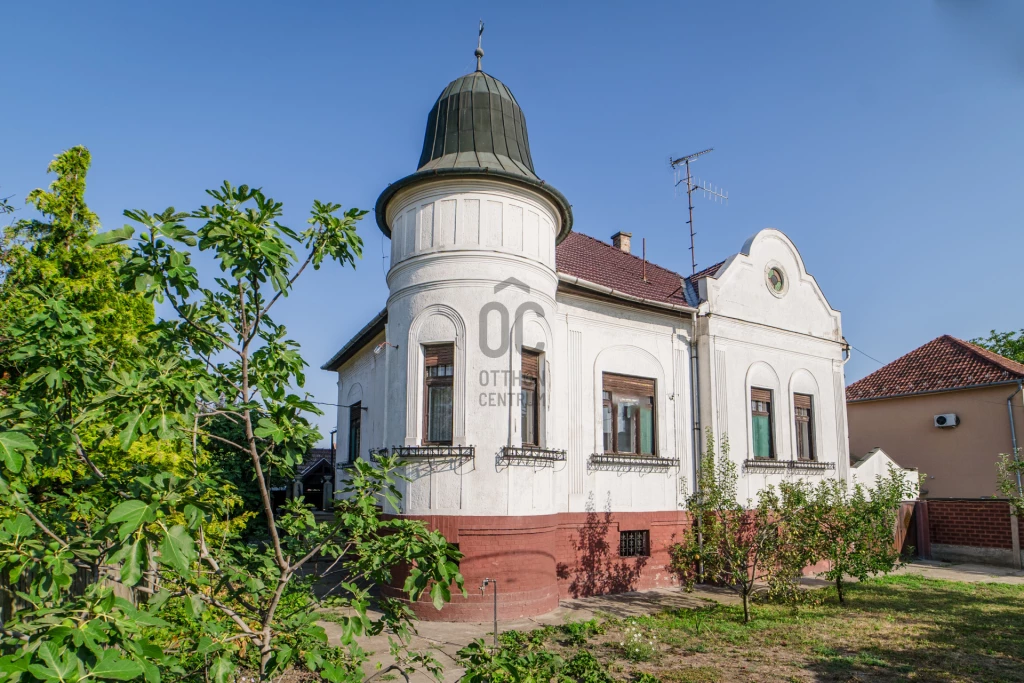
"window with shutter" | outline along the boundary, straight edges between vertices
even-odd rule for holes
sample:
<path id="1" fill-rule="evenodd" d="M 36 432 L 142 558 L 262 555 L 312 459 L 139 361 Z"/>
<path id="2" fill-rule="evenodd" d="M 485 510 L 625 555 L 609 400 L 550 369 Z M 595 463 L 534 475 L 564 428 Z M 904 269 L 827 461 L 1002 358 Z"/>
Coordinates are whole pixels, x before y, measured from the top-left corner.
<path id="1" fill-rule="evenodd" d="M 520 381 L 521 387 L 520 397 L 522 426 L 522 442 L 524 446 L 540 446 L 539 429 L 539 398 L 541 354 L 531 350 L 523 349 Z"/>
<path id="2" fill-rule="evenodd" d="M 453 409 L 453 388 L 454 344 L 449 344 L 424 345 L 424 430 L 423 441 L 427 444 L 452 444 Z"/>
<path id="3" fill-rule="evenodd" d="M 753 454 L 755 459 L 775 459 L 773 432 L 772 403 L 772 390 L 751 387 L 751 415 Z"/>
<path id="4" fill-rule="evenodd" d="M 794 394 L 793 400 L 794 408 L 794 423 L 796 435 L 796 442 L 797 456 L 799 460 L 812 461 L 816 459 L 814 436 L 814 416 L 811 396 L 803 394 Z"/>
<path id="5" fill-rule="evenodd" d="M 656 455 L 657 443 L 655 400 L 655 381 L 651 379 L 604 373 L 602 399 L 604 447 L 606 453 Z"/>

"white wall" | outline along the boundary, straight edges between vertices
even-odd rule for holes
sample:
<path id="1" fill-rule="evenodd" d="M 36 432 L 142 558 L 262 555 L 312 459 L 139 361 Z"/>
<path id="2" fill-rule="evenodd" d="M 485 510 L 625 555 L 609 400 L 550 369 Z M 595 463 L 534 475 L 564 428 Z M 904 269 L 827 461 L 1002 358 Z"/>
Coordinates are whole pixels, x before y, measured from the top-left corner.
<path id="1" fill-rule="evenodd" d="M 888 477 L 890 467 L 895 467 L 902 475 L 911 492 L 906 500 L 916 500 L 919 496 L 920 484 L 918 470 L 903 468 L 880 448 L 876 448 L 853 464 L 850 475 L 849 484 L 852 487 L 859 483 L 869 489 L 873 489 L 878 477 Z"/>
<path id="2" fill-rule="evenodd" d="M 751 385 L 774 389 L 777 459 L 795 460 L 792 392 L 813 395 L 817 460 L 835 463 L 836 469 L 823 473 L 785 476 L 846 476 L 848 468 L 840 314 L 830 308 L 786 236 L 774 230 L 762 231 L 700 288 L 707 297 L 695 332 L 689 312 L 644 310 L 557 289 L 553 258 L 558 213 L 530 190 L 493 183 L 439 182 L 395 198 L 393 215 L 404 222 L 392 231 L 403 244 L 394 246 L 386 332 L 340 368 L 339 403 L 348 405 L 357 392 L 369 409 L 363 418 L 363 454 L 372 447 L 421 444 L 422 437 L 423 344 L 442 342 L 455 343 L 453 444 L 476 447 L 473 462 L 423 462 L 406 468 L 412 481 L 404 486 L 405 512 L 415 514 L 476 515 L 529 515 L 568 512 L 677 510 L 694 483 L 691 341 L 699 348 L 701 425 L 730 438 L 733 458 L 740 464 L 750 456 L 749 393 Z M 657 454 L 674 465 L 654 472 L 601 470 L 588 467 L 591 454 L 603 452 L 601 394 L 603 372 L 652 378 L 656 385 Z M 543 352 L 542 447 L 567 450 L 567 461 L 554 466 L 506 465 L 496 460 L 503 445 L 521 446 L 518 383 L 507 383 L 509 367 L 518 372 L 521 361 L 512 322 L 522 327 L 522 346 Z M 769 263 L 783 269 L 789 286 L 780 298 L 767 290 L 763 273 Z M 739 494 L 754 499 L 759 488 L 784 476 L 745 473 Z M 347 454 L 347 410 L 339 413 L 338 449 Z M 384 339 L 397 346 L 373 356 L 371 348 Z M 523 236 L 526 225 L 537 225 L 538 242 Z M 511 277 L 520 284 L 500 287 Z M 484 352 L 502 347 L 500 355 Z"/>
<path id="3" fill-rule="evenodd" d="M 714 277 L 700 281 L 700 291 L 708 300 L 701 305 L 698 321 L 702 429 L 710 426 L 718 443 L 727 434 L 733 460 L 743 469 L 743 462 L 753 458 L 750 401 L 750 387 L 770 389 L 773 394 L 773 437 L 777 461 L 797 460 L 792 398 L 794 393 L 811 394 L 817 461 L 833 463 L 836 469 L 817 472 L 791 470 L 783 474 L 748 471 L 740 483 L 739 496 L 753 500 L 761 486 L 778 483 L 783 477 L 815 479 L 825 476 L 848 477 L 848 452 L 843 365 L 843 343 L 839 313 L 830 307 L 791 241 L 781 232 L 767 228 L 746 242 L 744 250 L 730 258 Z M 770 290 L 765 275 L 770 267 L 781 268 L 786 284 L 781 294 Z"/>

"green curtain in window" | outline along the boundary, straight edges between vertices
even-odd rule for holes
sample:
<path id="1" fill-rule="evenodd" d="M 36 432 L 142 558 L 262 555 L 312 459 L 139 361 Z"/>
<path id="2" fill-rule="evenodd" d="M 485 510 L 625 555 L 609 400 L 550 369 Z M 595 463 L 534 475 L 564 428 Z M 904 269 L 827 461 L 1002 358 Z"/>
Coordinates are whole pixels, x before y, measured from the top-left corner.
<path id="1" fill-rule="evenodd" d="M 649 455 L 653 454 L 654 446 L 653 441 L 654 437 L 653 420 L 653 410 L 649 407 L 641 407 L 640 412 L 640 452 L 644 455 Z"/>
<path id="2" fill-rule="evenodd" d="M 753 449 L 755 458 L 770 458 L 771 454 L 770 443 L 771 443 L 770 424 L 769 416 L 757 415 L 752 416 L 753 438 Z"/>

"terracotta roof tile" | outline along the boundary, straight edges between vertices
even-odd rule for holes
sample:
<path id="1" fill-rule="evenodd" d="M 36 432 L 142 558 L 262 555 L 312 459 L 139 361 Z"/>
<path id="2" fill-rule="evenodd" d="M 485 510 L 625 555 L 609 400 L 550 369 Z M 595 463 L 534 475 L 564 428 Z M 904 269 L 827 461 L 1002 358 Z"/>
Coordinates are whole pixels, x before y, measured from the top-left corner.
<path id="1" fill-rule="evenodd" d="M 581 233 L 571 232 L 556 248 L 556 267 L 559 272 L 633 296 L 653 301 L 695 307 L 700 303 L 697 283 L 700 279 L 714 275 L 724 263 L 723 261 L 685 278 L 687 285 L 684 291 L 681 285 L 682 275 L 647 261 L 646 269 L 647 281 L 643 281 L 644 267 L 642 258 L 623 252 L 617 247 Z M 336 370 L 383 329 L 388 317 L 386 308 L 356 334 L 335 356 L 321 367 L 326 370 Z"/>
<path id="2" fill-rule="evenodd" d="M 614 246 L 581 233 L 572 232 L 556 247 L 556 267 L 559 272 L 614 289 L 629 295 L 659 302 L 695 306 L 698 302 L 681 287 L 681 274 L 656 265 L 648 261 L 646 267 L 647 281 L 643 279 L 644 271 L 643 259 L 625 252 Z M 686 279 L 696 288 L 696 278 L 706 277 L 717 271 L 721 263 Z"/>
<path id="3" fill-rule="evenodd" d="M 948 335 L 944 335 L 912 351 L 847 387 L 846 396 L 848 401 L 870 400 L 910 394 L 947 391 L 980 385 L 1017 381 L 1024 378 L 1024 365 L 967 342 Z"/>

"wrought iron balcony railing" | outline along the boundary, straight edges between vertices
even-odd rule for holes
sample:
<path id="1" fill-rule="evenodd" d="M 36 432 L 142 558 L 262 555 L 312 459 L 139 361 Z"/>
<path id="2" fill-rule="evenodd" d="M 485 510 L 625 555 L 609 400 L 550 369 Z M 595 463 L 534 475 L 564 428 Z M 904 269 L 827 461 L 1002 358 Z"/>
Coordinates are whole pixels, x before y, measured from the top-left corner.
<path id="1" fill-rule="evenodd" d="M 520 447 L 504 446 L 499 450 L 498 460 L 499 464 L 508 465 L 553 465 L 559 462 L 565 462 L 567 458 L 567 451 L 559 449 L 552 449 L 528 446 Z"/>
<path id="2" fill-rule="evenodd" d="M 389 453 L 398 457 L 402 460 L 412 461 L 431 460 L 473 460 L 475 456 L 475 446 L 434 445 L 424 445 L 422 446 L 394 446 L 389 449 L 385 448 L 372 450 L 370 454 L 379 455 L 385 455 Z"/>
<path id="3" fill-rule="evenodd" d="M 821 471 L 834 470 L 836 466 L 834 462 L 826 462 L 806 460 L 791 460 L 783 461 L 771 459 L 759 458 L 745 460 L 743 464 L 745 470 L 750 471 L 773 472 L 802 471 Z"/>
<path id="4" fill-rule="evenodd" d="M 671 469 L 678 466 L 677 460 L 648 455 L 639 455 L 604 453 L 593 453 L 588 460 L 588 469 L 593 470 L 638 471 L 646 472 Z"/>

